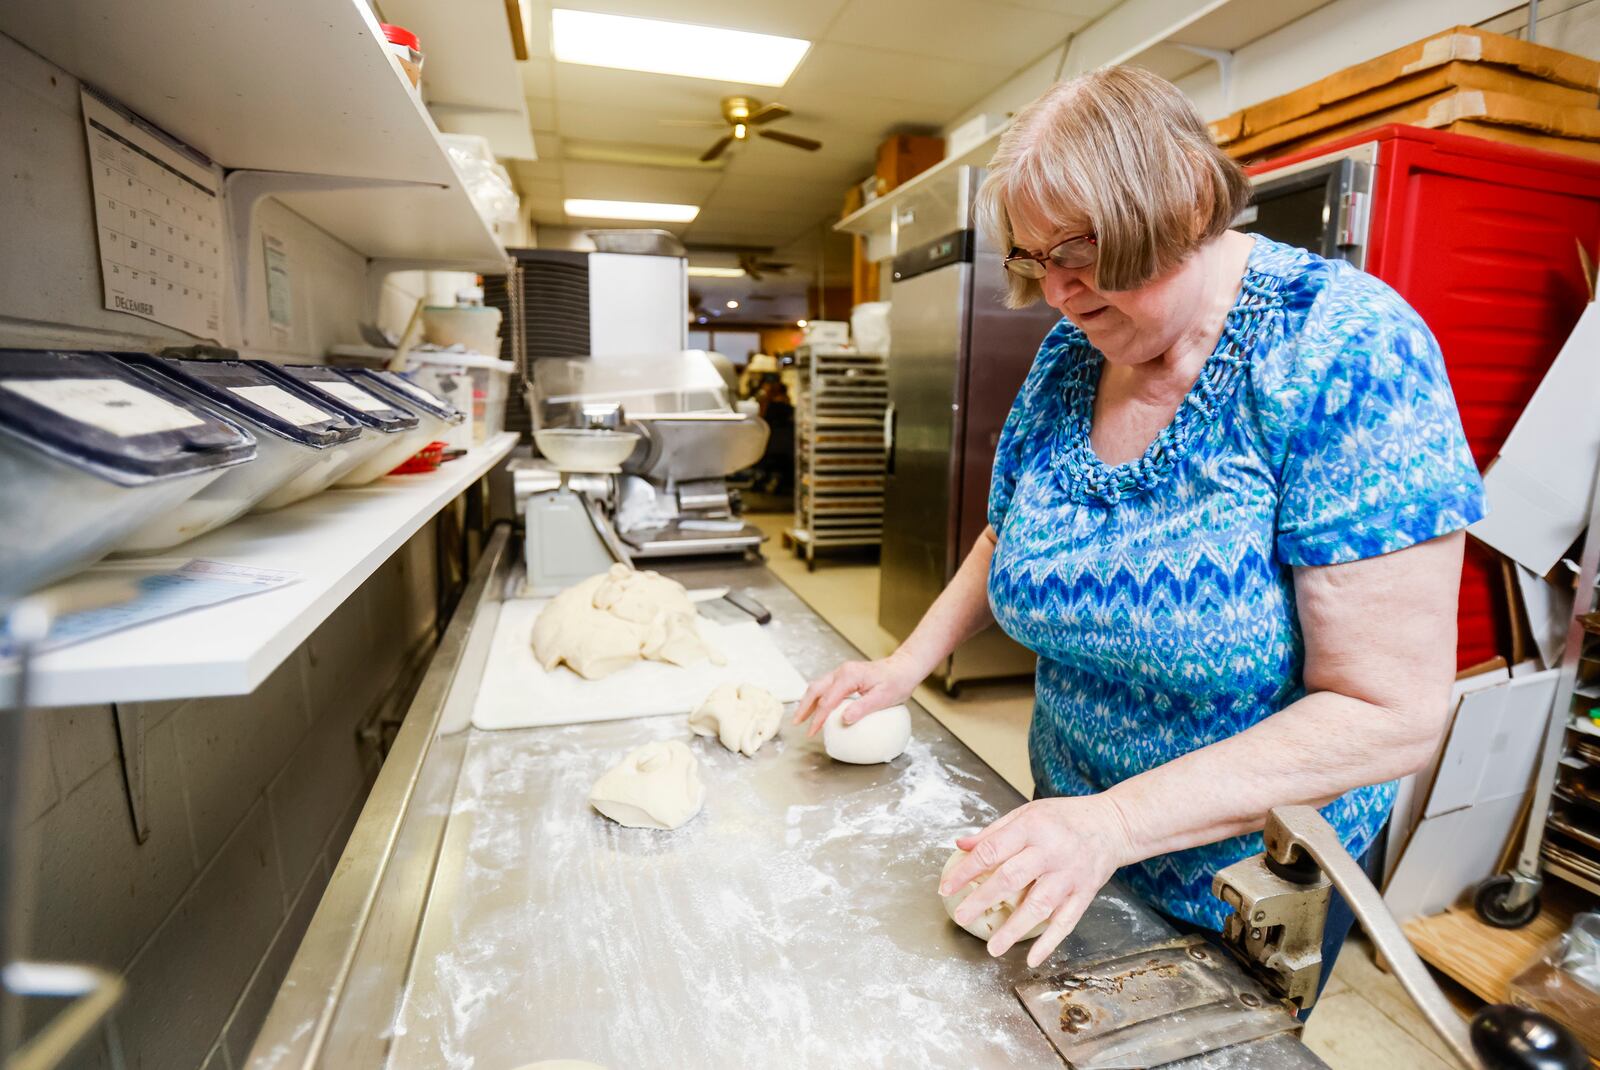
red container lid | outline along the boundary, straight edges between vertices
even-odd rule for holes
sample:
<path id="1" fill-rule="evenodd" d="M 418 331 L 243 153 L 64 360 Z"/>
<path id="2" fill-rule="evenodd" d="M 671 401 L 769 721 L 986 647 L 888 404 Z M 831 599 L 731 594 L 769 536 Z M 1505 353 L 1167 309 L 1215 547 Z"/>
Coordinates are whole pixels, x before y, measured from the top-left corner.
<path id="1" fill-rule="evenodd" d="M 416 34 L 401 26 L 389 24 L 379 23 L 387 40 L 392 44 L 401 45 L 420 52 L 420 41 Z"/>

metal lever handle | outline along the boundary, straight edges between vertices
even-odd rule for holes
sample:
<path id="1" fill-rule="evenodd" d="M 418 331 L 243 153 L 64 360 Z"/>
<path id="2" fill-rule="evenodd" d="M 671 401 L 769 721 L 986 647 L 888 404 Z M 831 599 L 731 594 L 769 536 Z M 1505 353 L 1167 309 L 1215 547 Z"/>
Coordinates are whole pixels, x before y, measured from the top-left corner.
<path id="1" fill-rule="evenodd" d="M 1278 875 L 1298 880 L 1290 874 L 1304 867 L 1307 856 L 1332 881 L 1408 995 L 1463 1065 L 1498 1070 L 1577 1070 L 1589 1066 L 1580 1044 L 1563 1026 L 1548 1017 L 1505 1005 L 1493 1005 L 1478 1013 L 1470 1030 L 1446 999 L 1359 864 L 1346 852 L 1335 831 L 1314 807 L 1294 806 L 1272 809 L 1264 831 L 1267 858 L 1279 864 L 1271 867 Z"/>
<path id="2" fill-rule="evenodd" d="M 897 415 L 894 403 L 890 401 L 885 408 L 883 420 L 883 428 L 886 476 L 894 474 L 895 448 L 895 436 L 897 420 Z"/>

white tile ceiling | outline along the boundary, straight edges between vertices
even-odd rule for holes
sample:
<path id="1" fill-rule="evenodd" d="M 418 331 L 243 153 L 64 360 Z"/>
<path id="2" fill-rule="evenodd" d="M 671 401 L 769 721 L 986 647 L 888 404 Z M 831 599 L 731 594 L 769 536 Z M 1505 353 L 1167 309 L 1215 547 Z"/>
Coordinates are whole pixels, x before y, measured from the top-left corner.
<path id="1" fill-rule="evenodd" d="M 757 291 L 814 282 L 819 251 L 830 284 L 849 278 L 849 244 L 826 232 L 849 184 L 871 173 L 877 145 L 892 132 L 937 129 L 1116 3 L 1109 0 L 522 0 L 532 19 L 531 59 L 520 65 L 540 162 L 515 164 L 513 173 L 536 222 L 559 225 L 604 225 L 564 217 L 560 202 L 567 197 L 694 203 L 702 208 L 697 220 L 670 228 L 690 245 L 743 245 L 776 249 L 771 258 L 796 263 L 785 277 L 741 284 Z M 557 63 L 550 57 L 549 10 L 553 5 L 805 38 L 814 44 L 785 87 L 768 88 Z M 719 99 L 734 93 L 783 102 L 795 113 L 772 128 L 821 140 L 825 146 L 813 154 L 759 138 L 733 148 L 714 166 L 695 160 L 725 129 L 676 125 L 662 120 L 719 120 Z"/>

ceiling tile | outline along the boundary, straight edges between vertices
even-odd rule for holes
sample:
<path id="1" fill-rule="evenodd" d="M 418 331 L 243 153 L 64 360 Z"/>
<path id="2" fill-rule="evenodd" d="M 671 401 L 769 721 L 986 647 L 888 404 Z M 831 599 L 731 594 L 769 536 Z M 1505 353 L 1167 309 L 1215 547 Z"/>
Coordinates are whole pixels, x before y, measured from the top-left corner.
<path id="1" fill-rule="evenodd" d="M 1068 33 L 1082 27 L 1087 19 L 998 3 L 975 4 L 967 0 L 851 0 L 829 29 L 825 40 L 940 59 L 1004 66 L 1013 71 L 1021 68 L 1064 40 Z"/>
<path id="2" fill-rule="evenodd" d="M 556 102 L 553 98 L 547 97 L 530 96 L 525 99 L 529 115 L 529 123 L 532 130 L 556 130 Z"/>
<path id="3" fill-rule="evenodd" d="M 965 105 L 954 107 L 941 103 L 885 99 L 816 86 L 807 88 L 786 90 L 781 100 L 795 112 L 795 120 L 813 121 L 823 126 L 826 132 L 838 130 L 872 134 L 881 138 L 891 133 L 919 129 L 936 129 L 954 118 Z"/>
<path id="4" fill-rule="evenodd" d="M 879 138 L 869 135 L 852 135 L 840 133 L 828 136 L 823 151 L 807 152 L 764 139 L 749 141 L 731 150 L 727 172 L 731 175 L 772 176 L 835 181 L 842 185 L 872 172 Z"/>
<path id="5" fill-rule="evenodd" d="M 562 167 L 565 196 L 598 199 L 649 201 L 700 205 L 718 182 L 719 175 L 664 168 L 648 168 L 564 161 Z"/>
<path id="6" fill-rule="evenodd" d="M 1123 0 L 1006 0 L 1010 5 L 1075 17 L 1090 21 L 1099 18 Z"/>
<path id="7" fill-rule="evenodd" d="M 563 102 L 557 106 L 555 128 L 562 136 L 591 141 L 616 142 L 705 150 L 724 132 L 723 128 L 677 126 L 663 123 L 656 117 L 634 113 L 622 108 Z"/>
<path id="8" fill-rule="evenodd" d="M 904 100 L 958 111 L 1001 84 L 1015 69 L 1009 65 L 985 65 L 956 60 L 931 61 L 908 53 L 891 52 L 849 44 L 824 42 L 812 49 L 788 84 L 795 90 L 818 88 L 846 94 L 857 94 L 891 100 Z"/>
<path id="9" fill-rule="evenodd" d="M 518 64 L 524 95 L 531 97 L 553 97 L 555 93 L 554 70 L 554 60 L 532 58 Z"/>

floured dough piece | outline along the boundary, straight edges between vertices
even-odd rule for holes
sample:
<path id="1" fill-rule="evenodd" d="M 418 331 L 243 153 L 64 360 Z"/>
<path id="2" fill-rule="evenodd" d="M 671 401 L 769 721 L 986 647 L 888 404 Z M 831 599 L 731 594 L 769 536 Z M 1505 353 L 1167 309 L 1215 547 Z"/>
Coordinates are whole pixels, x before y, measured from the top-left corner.
<path id="1" fill-rule="evenodd" d="M 1020 901 L 1020 895 L 1013 895 L 1004 898 L 987 909 L 963 928 L 973 935 L 987 941 L 1007 922 Z M 948 915 L 954 921 L 957 908 L 966 898 L 988 878 L 986 874 L 948 896 L 941 896 Z M 943 867 L 940 876 L 940 884 L 968 853 L 958 848 Z M 1048 924 L 1047 918 L 1019 939 L 1032 941 L 1043 933 Z"/>
<path id="2" fill-rule="evenodd" d="M 834 760 L 852 764 L 877 764 L 892 761 L 904 752 L 910 741 L 911 727 L 909 708 L 901 704 L 870 713 L 851 725 L 845 725 L 842 719 L 844 711 L 855 699 L 847 698 L 824 721 L 823 740 L 825 752 Z"/>
<path id="3" fill-rule="evenodd" d="M 676 829 L 697 815 L 703 806 L 705 790 L 698 776 L 698 761 L 687 745 L 677 739 L 646 743 L 629 752 L 622 762 L 600 777 L 591 788 L 589 802 L 603 815 L 625 826 L 666 830 Z"/>
<path id="4" fill-rule="evenodd" d="M 783 710 L 782 705 L 771 693 L 756 685 L 726 683 L 715 688 L 688 719 L 688 727 L 699 736 L 715 736 L 729 750 L 753 757 L 762 745 L 777 734 Z"/>
<path id="5" fill-rule="evenodd" d="M 654 572 L 639 572 L 619 563 L 606 572 L 586 579 L 555 596 L 536 620 L 532 637 L 535 657 L 547 672 L 564 662 L 586 679 L 598 679 L 645 658 L 687 667 L 707 658 L 719 665 L 726 661 L 705 641 L 698 628 L 696 608 L 681 585 Z"/>

